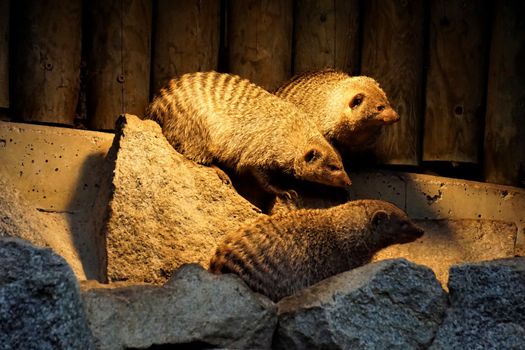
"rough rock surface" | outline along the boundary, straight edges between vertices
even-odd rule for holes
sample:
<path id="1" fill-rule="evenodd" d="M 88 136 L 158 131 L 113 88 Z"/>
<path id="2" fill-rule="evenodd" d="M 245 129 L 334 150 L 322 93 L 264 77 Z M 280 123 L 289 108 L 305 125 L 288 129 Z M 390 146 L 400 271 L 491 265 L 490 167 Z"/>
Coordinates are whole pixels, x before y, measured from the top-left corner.
<path id="1" fill-rule="evenodd" d="M 405 258 L 415 263 L 430 267 L 435 273 L 437 278 L 445 289 L 448 281 L 449 269 L 456 264 L 466 262 L 474 262 L 514 256 L 517 232 L 517 228 L 514 223 L 491 220 L 415 220 L 417 224 L 426 231 L 422 237 L 415 241 L 407 244 L 390 246 L 374 255 L 374 261 L 400 257 Z"/>
<path id="2" fill-rule="evenodd" d="M 450 270 L 449 288 L 451 305 L 430 349 L 525 349 L 525 257 L 520 258 L 502 259 L 472 264 L 464 264 L 455 266 Z"/>
<path id="3" fill-rule="evenodd" d="M 114 189 L 107 224 L 107 268 L 109 281 L 123 281 L 162 283 L 169 278 L 173 270 L 185 263 L 197 262 L 206 268 L 219 240 L 228 232 L 236 229 L 245 222 L 258 216 L 258 210 L 221 180 L 214 169 L 196 164 L 186 159 L 172 148 L 164 137 L 158 124 L 152 121 L 142 121 L 133 115 L 126 115 L 119 120 L 111 156 L 116 156 L 113 184 Z"/>
<path id="4" fill-rule="evenodd" d="M 236 275 L 214 275 L 202 269 L 198 264 L 183 265 L 164 286 L 132 286 L 107 289 L 91 289 L 83 292 L 83 298 L 91 329 L 95 337 L 98 349 L 146 348 L 153 345 L 190 345 L 212 347 L 239 348 L 269 348 L 277 321 L 275 304 L 268 299 L 251 291 Z"/>
<path id="5" fill-rule="evenodd" d="M 282 349 L 312 349 L 316 348 L 343 349 L 405 349 L 424 348 L 430 344 L 442 320 L 446 307 L 446 295 L 430 269 L 409 262 L 403 259 L 396 259 L 372 263 L 327 279 L 292 296 L 282 299 L 278 304 L 279 325 L 274 340 L 274 347 Z"/>
<path id="6" fill-rule="evenodd" d="M 9 182 L 0 174 L 0 188 L 4 189 L 0 198 L 0 237 L 16 237 L 24 239 L 37 246 L 42 247 L 49 247 L 66 259 L 79 279 L 85 279 L 85 274 L 83 266 L 74 242 L 71 237 L 68 231 L 68 223 L 63 217 L 59 217 L 50 213 L 42 213 L 23 199 L 13 185 Z"/>
<path id="7" fill-rule="evenodd" d="M 93 349 L 93 340 L 88 328 L 80 297 L 78 283 L 72 271 L 65 261 L 49 249 L 37 248 L 22 240 L 10 238 L 0 238 L 0 349 L 29 349 L 48 350 L 57 349 Z"/>

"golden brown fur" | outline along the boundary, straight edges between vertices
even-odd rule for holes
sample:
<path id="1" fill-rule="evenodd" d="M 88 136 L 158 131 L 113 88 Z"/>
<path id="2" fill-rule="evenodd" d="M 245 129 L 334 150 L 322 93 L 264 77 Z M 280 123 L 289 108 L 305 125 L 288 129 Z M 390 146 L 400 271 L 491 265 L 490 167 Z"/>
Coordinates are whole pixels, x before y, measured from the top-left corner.
<path id="1" fill-rule="evenodd" d="M 190 159 L 202 164 L 220 164 L 236 171 L 253 173 L 266 190 L 280 192 L 268 183 L 268 172 L 279 171 L 290 174 L 300 179 L 341 187 L 349 185 L 350 181 L 344 170 L 340 156 L 324 138 L 307 116 L 294 105 L 279 98 L 245 79 L 235 75 L 212 72 L 199 72 L 184 75 L 169 82 L 168 86 L 162 89 L 149 106 L 146 117 L 157 121 L 161 126 L 164 134 L 173 147 Z"/>
<path id="2" fill-rule="evenodd" d="M 398 114 L 393 110 L 384 92 L 374 79 L 364 76 L 351 77 L 345 73 L 329 69 L 301 75 L 294 78 L 275 91 L 276 95 L 295 104 L 301 109 L 312 116 L 319 129 L 327 139 L 341 152 L 358 149 L 362 146 L 367 146 L 374 143 L 379 135 L 383 126 L 397 122 L 399 118 Z"/>
<path id="3" fill-rule="evenodd" d="M 216 251 L 210 263 L 210 271 L 216 273 L 233 272 L 240 276 L 253 290 L 261 293 L 276 301 L 333 275 L 349 270 L 367 263 L 377 251 L 392 244 L 411 242 L 422 235 L 423 231 L 413 224 L 402 210 L 390 203 L 377 200 L 358 200 L 327 209 L 303 209 L 261 218 L 234 233 L 227 235 Z"/>

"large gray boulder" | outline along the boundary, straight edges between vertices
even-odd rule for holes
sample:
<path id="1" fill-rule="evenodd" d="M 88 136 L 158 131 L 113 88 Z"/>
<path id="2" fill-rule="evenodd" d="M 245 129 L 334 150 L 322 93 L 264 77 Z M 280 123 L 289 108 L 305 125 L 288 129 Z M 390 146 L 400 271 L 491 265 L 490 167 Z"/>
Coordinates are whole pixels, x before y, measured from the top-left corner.
<path id="1" fill-rule="evenodd" d="M 459 265 L 452 267 L 450 273 L 449 286 L 451 307 L 447 310 L 447 314 L 443 324 L 440 328 L 430 349 L 525 349 L 525 257 L 520 258 L 502 259 L 492 261 Z"/>
<path id="2" fill-rule="evenodd" d="M 97 348 L 102 350 L 107 349 L 145 348 L 155 345 L 190 345 L 211 347 L 242 348 L 254 348 L 259 349 L 270 348 L 273 334 L 277 321 L 275 304 L 262 295 L 254 293 L 235 275 L 214 275 L 202 269 L 198 264 L 183 265 L 164 286 L 138 285 L 105 289 L 86 284 L 87 290 L 83 292 L 83 298 L 91 329 L 96 339 Z"/>
<path id="3" fill-rule="evenodd" d="M 416 265 L 403 259 L 397 259 L 372 263 L 327 279 L 292 296 L 282 299 L 278 304 L 278 312 L 279 322 L 273 347 L 283 349 L 418 349 L 427 347 L 432 341 L 444 315 L 447 303 L 446 294 L 430 269 L 423 266 Z"/>
<path id="4" fill-rule="evenodd" d="M 0 349 L 44 350 L 69 349 L 93 349 L 92 337 L 88 328 L 80 297 L 78 282 L 73 273 L 63 258 L 55 254 L 49 249 L 37 248 L 22 240 L 10 238 L 0 238 Z"/>
<path id="5" fill-rule="evenodd" d="M 125 115 L 119 119 L 113 146 L 109 156 L 115 160 L 114 173 L 112 184 L 114 190 L 109 207 L 109 213 L 106 224 L 107 250 L 107 273 L 109 282 L 120 281 L 164 283 L 175 269 L 183 264 L 195 262 L 207 267 L 216 247 L 226 233 L 237 229 L 244 223 L 259 216 L 258 209 L 238 194 L 231 185 L 224 183 L 214 169 L 194 163 L 175 151 L 163 135 L 160 126 L 152 120 L 143 121 L 133 115 Z"/>

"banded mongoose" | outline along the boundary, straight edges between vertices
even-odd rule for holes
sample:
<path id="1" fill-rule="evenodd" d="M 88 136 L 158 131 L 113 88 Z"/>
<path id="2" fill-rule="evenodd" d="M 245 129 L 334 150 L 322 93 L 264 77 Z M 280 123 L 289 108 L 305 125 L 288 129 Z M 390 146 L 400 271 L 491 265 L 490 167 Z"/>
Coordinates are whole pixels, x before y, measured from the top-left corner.
<path id="1" fill-rule="evenodd" d="M 403 211 L 391 203 L 378 200 L 357 200 L 327 209 L 303 209 L 259 218 L 246 227 L 227 235 L 216 251 L 210 262 L 210 271 L 214 273 L 236 273 L 255 291 L 265 295 L 274 301 L 279 300 L 326 278 L 368 263 L 376 252 L 392 244 L 407 243 L 415 240 L 423 234 L 423 230 L 413 224 Z"/>
<path id="2" fill-rule="evenodd" d="M 281 98 L 291 102 L 312 116 L 320 131 L 339 152 L 346 153 L 358 149 L 366 148 L 375 143 L 384 126 L 397 122 L 400 118 L 391 106 L 385 93 L 374 79 L 364 76 L 358 76 L 352 77 L 345 73 L 331 69 L 304 74 L 295 77 L 277 89 L 274 93 Z"/>
<path id="3" fill-rule="evenodd" d="M 235 75 L 215 72 L 197 72 L 186 74 L 169 82 L 152 101 L 146 113 L 146 118 L 153 119 L 159 123 L 167 139 L 174 148 L 188 158 L 198 163 L 208 165 L 221 165 L 240 173 L 247 172 L 252 173 L 265 190 L 273 194 L 281 194 L 286 193 L 270 183 L 268 174 L 272 171 L 287 173 L 299 179 L 340 187 L 347 187 L 352 183 L 344 170 L 340 156 L 324 138 L 309 118 L 293 104 L 283 100 L 247 80 Z"/>

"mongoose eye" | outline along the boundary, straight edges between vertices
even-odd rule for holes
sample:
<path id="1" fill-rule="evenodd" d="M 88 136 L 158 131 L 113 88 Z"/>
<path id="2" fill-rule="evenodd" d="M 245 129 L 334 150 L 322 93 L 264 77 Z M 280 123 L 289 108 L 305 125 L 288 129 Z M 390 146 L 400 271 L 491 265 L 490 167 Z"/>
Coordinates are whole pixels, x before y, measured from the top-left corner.
<path id="1" fill-rule="evenodd" d="M 364 99 L 364 95 L 361 94 L 357 94 L 350 102 L 349 106 L 352 108 L 354 108 L 358 106 L 362 103 Z"/>
<path id="2" fill-rule="evenodd" d="M 341 170 L 339 166 L 335 165 L 328 165 L 328 169 L 332 172 L 338 171 Z"/>
<path id="3" fill-rule="evenodd" d="M 321 157 L 321 153 L 318 150 L 314 149 L 310 149 L 304 156 L 304 158 L 307 163 L 310 163 L 315 161 Z"/>
<path id="4" fill-rule="evenodd" d="M 385 110 L 385 106 L 383 105 L 381 105 L 377 107 L 377 110 L 380 112 L 384 110 Z"/>

